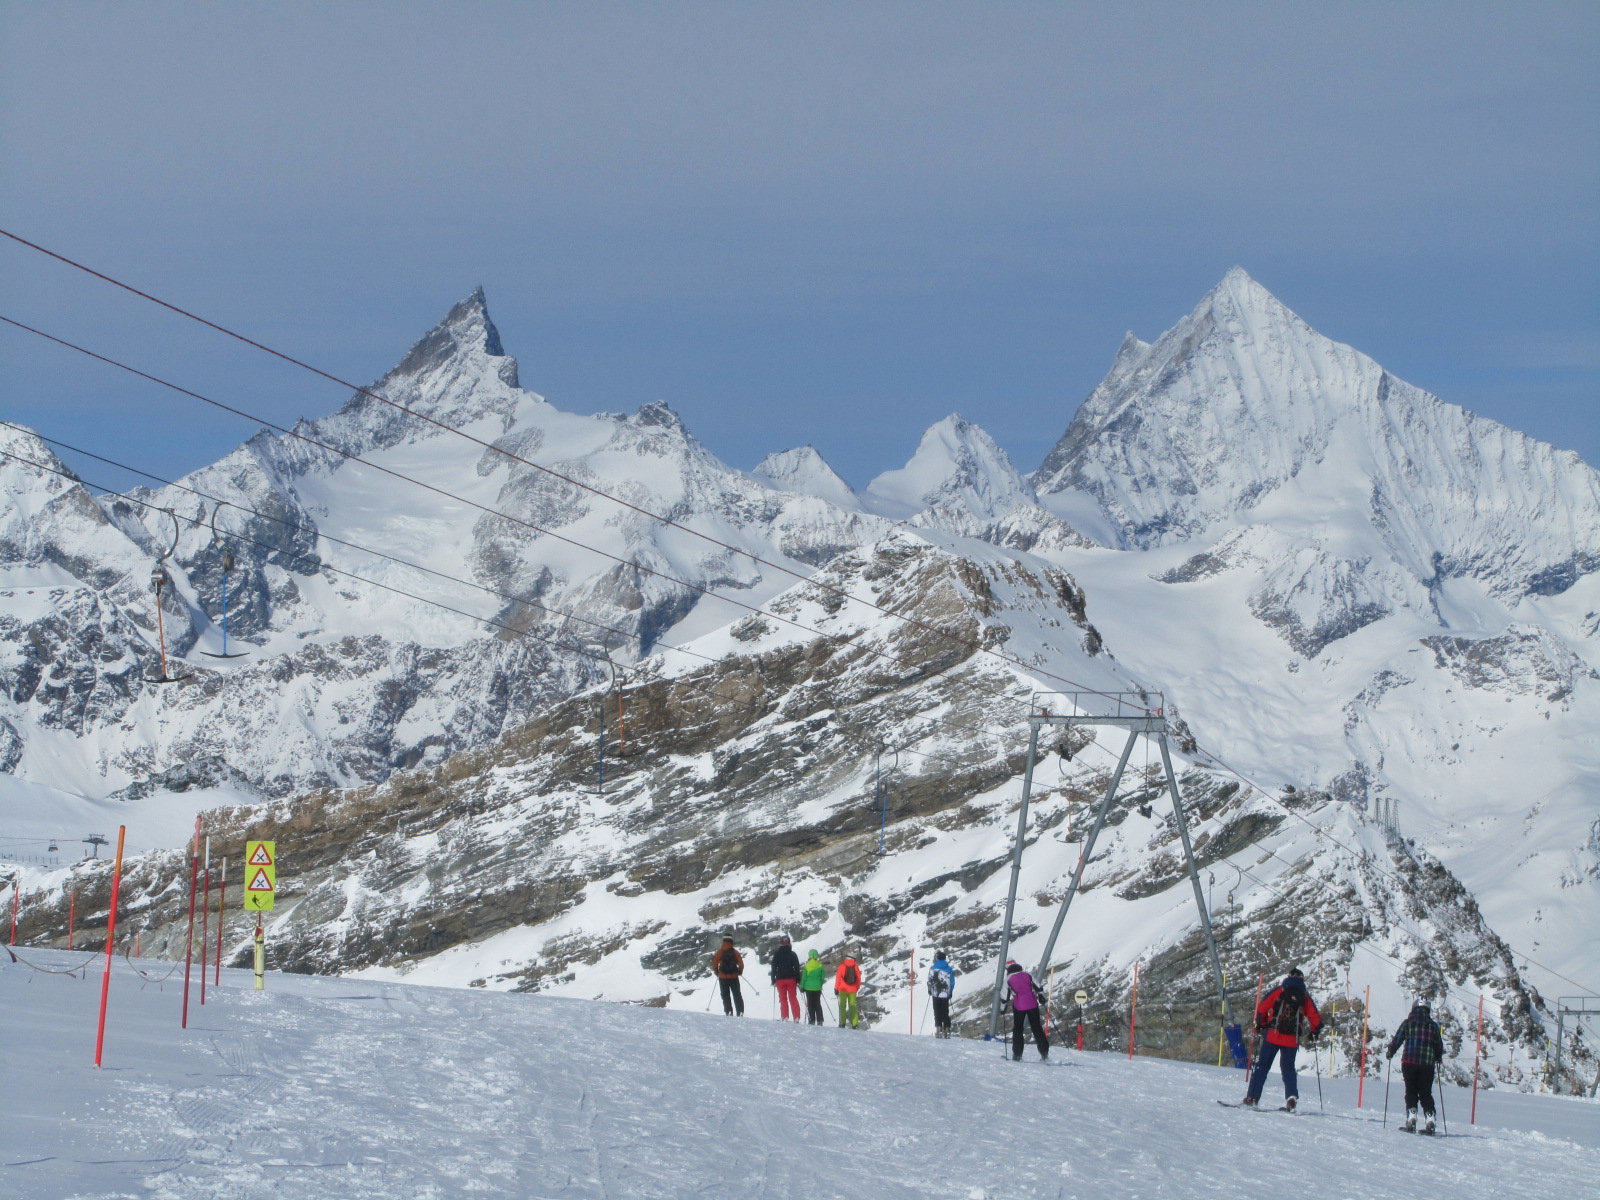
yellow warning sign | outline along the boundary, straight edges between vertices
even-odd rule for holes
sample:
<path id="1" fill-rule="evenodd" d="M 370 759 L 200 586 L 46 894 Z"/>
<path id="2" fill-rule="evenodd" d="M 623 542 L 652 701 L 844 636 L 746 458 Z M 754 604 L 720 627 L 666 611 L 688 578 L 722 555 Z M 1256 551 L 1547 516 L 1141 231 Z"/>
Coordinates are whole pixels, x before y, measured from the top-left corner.
<path id="1" fill-rule="evenodd" d="M 275 904 L 276 872 L 275 841 L 248 841 L 246 848 L 246 868 L 245 909 L 257 911 L 273 909 Z"/>

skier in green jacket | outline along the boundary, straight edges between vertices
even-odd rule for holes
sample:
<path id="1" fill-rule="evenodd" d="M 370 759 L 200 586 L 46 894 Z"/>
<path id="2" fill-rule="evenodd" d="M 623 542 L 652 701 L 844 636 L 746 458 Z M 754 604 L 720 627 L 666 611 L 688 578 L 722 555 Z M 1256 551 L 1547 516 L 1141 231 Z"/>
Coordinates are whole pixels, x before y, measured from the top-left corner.
<path id="1" fill-rule="evenodd" d="M 806 1002 L 806 1023 L 810 1025 L 822 1025 L 824 1021 L 821 997 L 827 971 L 816 950 L 812 948 L 809 952 L 807 961 L 802 965 L 799 989 L 804 994 Z"/>

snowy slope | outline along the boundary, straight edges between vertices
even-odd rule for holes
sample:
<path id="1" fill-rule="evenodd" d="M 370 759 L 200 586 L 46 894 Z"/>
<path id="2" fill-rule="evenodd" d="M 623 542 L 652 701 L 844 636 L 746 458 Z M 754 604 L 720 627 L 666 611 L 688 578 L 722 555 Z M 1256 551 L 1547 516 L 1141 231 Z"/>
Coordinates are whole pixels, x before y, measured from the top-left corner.
<path id="1" fill-rule="evenodd" d="M 1218 1108 L 1242 1090 L 1238 1071 L 1057 1048 L 1049 1065 L 1007 1063 L 992 1044 L 855 1033 L 704 1015 L 699 987 L 681 1011 L 269 974 L 265 992 L 250 991 L 247 972 L 231 970 L 181 1031 L 177 982 L 149 987 L 119 958 L 114 968 L 104 1070 L 91 1066 L 100 958 L 90 982 L 7 964 L 0 972 L 5 1021 L 0 1037 L 14 1100 L 0 1129 L 0 1186 L 15 1200 L 123 1196 L 406 1200 L 423 1196 L 727 1197 L 748 1200 L 944 1196 L 981 1198 L 1198 1196 L 1434 1197 L 1538 1195 L 1553 1200 L 1590 1196 L 1600 1164 L 1600 1123 L 1594 1103 L 1486 1092 L 1479 1097 L 1478 1125 L 1468 1126 L 1470 1092 L 1447 1088 L 1450 1138 L 1428 1141 L 1382 1128 L 1382 1086 L 1372 1079 L 1358 1110 L 1351 1078 L 1323 1080 L 1323 1111 L 1310 1072 L 1303 1075 L 1307 1112 L 1293 1116 Z M 23 951 L 39 965 L 58 969 L 87 956 Z"/>

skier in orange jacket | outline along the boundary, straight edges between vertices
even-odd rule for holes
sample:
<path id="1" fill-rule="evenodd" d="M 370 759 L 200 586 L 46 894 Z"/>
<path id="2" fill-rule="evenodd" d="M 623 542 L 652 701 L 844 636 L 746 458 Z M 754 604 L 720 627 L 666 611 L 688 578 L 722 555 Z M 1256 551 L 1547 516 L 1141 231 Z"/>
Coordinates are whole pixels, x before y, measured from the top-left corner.
<path id="1" fill-rule="evenodd" d="M 834 986 L 834 990 L 838 998 L 840 1018 L 840 1027 L 859 1028 L 859 1012 L 857 994 L 862 983 L 862 973 L 858 963 L 851 957 L 846 957 L 837 969 Z"/>

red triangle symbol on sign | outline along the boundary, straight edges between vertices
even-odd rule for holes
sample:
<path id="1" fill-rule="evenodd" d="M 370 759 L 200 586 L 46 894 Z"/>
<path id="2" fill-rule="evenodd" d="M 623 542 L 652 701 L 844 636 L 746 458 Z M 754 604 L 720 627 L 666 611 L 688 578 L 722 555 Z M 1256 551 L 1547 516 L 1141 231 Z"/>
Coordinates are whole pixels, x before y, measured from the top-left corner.
<path id="1" fill-rule="evenodd" d="M 260 868 L 248 884 L 247 890 L 254 891 L 273 891 L 274 887 L 264 870 Z"/>
<path id="2" fill-rule="evenodd" d="M 247 861 L 248 865 L 273 865 L 273 860 L 264 843 L 259 842 Z"/>

